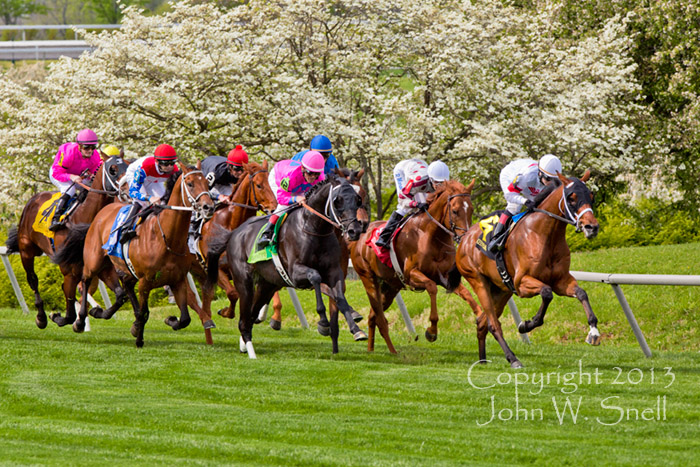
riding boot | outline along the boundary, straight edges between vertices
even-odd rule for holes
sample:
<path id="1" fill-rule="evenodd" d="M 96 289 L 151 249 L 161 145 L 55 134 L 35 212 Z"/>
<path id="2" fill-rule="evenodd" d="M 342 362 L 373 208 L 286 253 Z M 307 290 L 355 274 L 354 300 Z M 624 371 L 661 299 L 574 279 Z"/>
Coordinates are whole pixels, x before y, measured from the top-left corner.
<path id="1" fill-rule="evenodd" d="M 138 203 L 133 203 L 130 208 L 129 212 L 127 214 L 126 219 L 130 219 L 129 221 L 130 225 L 127 229 L 126 225 L 124 226 L 119 240 L 121 244 L 124 244 L 138 235 L 135 230 L 137 222 L 136 215 L 140 211 L 141 207 Z"/>
<path id="2" fill-rule="evenodd" d="M 68 203 L 71 198 L 70 194 L 64 193 L 58 200 L 54 213 L 51 226 L 49 228 L 50 231 L 55 232 L 64 226 L 65 222 L 60 220 L 61 215 L 63 214 Z"/>
<path id="3" fill-rule="evenodd" d="M 402 215 L 395 211 L 391 215 L 379 237 L 376 243 L 377 246 L 383 248 L 388 249 L 393 235 L 396 230 L 403 219 Z"/>
<path id="4" fill-rule="evenodd" d="M 276 221 L 274 223 L 271 219 L 260 237 L 257 244 L 258 249 L 260 250 L 266 247 L 272 242 L 274 234 L 274 230 Z"/>
<path id="5" fill-rule="evenodd" d="M 510 213 L 506 211 L 506 212 L 502 214 L 500 219 L 495 228 L 490 242 L 487 247 L 488 251 L 492 253 L 497 253 L 495 252 L 500 251 L 504 248 L 506 237 L 506 227 L 509 223 L 512 217 Z"/>

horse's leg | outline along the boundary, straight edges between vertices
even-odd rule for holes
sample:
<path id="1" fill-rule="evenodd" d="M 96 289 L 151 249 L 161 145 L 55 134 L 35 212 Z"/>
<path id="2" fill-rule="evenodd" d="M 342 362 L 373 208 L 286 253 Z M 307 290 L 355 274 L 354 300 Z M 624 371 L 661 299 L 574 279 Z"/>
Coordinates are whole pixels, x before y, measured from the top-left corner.
<path id="1" fill-rule="evenodd" d="M 339 239 L 341 250 L 341 258 L 340 263 L 344 278 L 347 278 L 347 271 L 349 266 L 350 256 L 349 246 L 342 236 Z M 356 323 L 362 321 L 363 316 L 353 309 L 351 313 L 352 321 Z M 351 332 L 355 340 L 366 340 L 367 336 L 365 334 L 363 338 L 358 338 L 357 331 L 353 331 L 353 327 L 348 319 L 348 324 Z M 335 304 L 329 302 L 329 308 L 333 311 Z M 343 282 L 343 290 L 345 293 L 346 287 L 345 282 Z M 356 330 L 359 330 L 358 326 Z M 363 334 L 365 333 L 360 330 Z"/>
<path id="2" fill-rule="evenodd" d="M 430 318 L 431 325 L 429 327 L 425 332 L 426 339 L 430 342 L 436 342 L 438 330 L 437 325 L 439 318 L 437 310 L 437 284 L 422 273 L 419 269 L 414 268 L 410 270 L 407 278 L 408 282 L 415 287 L 424 288 L 430 296 L 431 307 Z"/>
<path id="3" fill-rule="evenodd" d="M 176 304 L 180 310 L 180 318 L 173 316 L 169 316 L 163 321 L 168 325 L 174 330 L 178 330 L 186 328 L 190 324 L 191 320 L 187 305 L 187 291 L 189 287 L 187 280 L 185 278 L 175 285 L 170 284 L 171 288 L 175 297 Z"/>
<path id="4" fill-rule="evenodd" d="M 148 299 L 150 294 L 151 284 L 145 280 L 141 279 L 138 284 L 139 286 L 138 312 L 135 309 L 136 319 L 132 327 L 132 335 L 136 338 L 135 345 L 139 348 L 143 347 L 144 343 L 144 329 L 149 317 Z M 181 299 L 185 298 L 181 290 Z M 177 299 L 177 293 L 176 295 L 176 301 Z"/>
<path id="5" fill-rule="evenodd" d="M 474 313 L 477 317 L 481 315 L 483 311 L 479 305 L 473 297 L 469 291 L 464 285 L 460 283 L 458 287 L 452 291 L 459 296 L 468 303 Z"/>
<path id="6" fill-rule="evenodd" d="M 89 310 L 89 315 L 97 319 L 110 319 L 121 307 L 128 299 L 127 293 L 120 283 L 118 275 L 116 271 L 113 267 L 107 267 L 98 274 L 100 278 L 115 294 L 115 301 L 109 309 L 105 310 L 98 306 Z"/>
<path id="7" fill-rule="evenodd" d="M 491 283 L 488 278 L 480 275 L 476 277 L 466 277 L 478 298 L 482 308 L 482 313 L 476 318 L 478 347 L 479 361 L 484 364 L 487 363 L 486 354 L 486 346 L 485 342 L 488 332 L 489 320 L 493 321 L 494 311 L 494 306 L 491 294 Z"/>
<path id="8" fill-rule="evenodd" d="M 494 304 L 495 308 L 495 314 L 487 316 L 488 329 L 501 347 L 507 360 L 510 364 L 512 368 L 521 368 L 523 365 L 517 358 L 509 347 L 503 335 L 501 324 L 499 318 L 502 314 L 503 310 L 512 294 L 503 292 L 497 297 L 495 297 L 496 303 Z"/>
<path id="9" fill-rule="evenodd" d="M 554 292 L 560 295 L 572 297 L 576 297 L 581 303 L 587 316 L 587 318 L 590 329 L 586 339 L 586 343 L 596 346 L 600 344 L 601 336 L 597 328 L 598 320 L 592 309 L 586 292 L 578 286 L 577 281 L 569 273 L 567 276 L 555 284 Z"/>
<path id="10" fill-rule="evenodd" d="M 272 301 L 273 310 L 273 314 L 270 319 L 270 327 L 274 330 L 281 330 L 281 314 L 282 304 L 281 299 L 279 295 L 279 291 L 274 293 Z"/>
<path id="11" fill-rule="evenodd" d="M 231 319 L 235 318 L 235 305 L 239 299 L 239 295 L 236 289 L 232 284 L 231 279 L 225 269 L 221 268 L 220 267 L 218 277 L 218 284 L 225 292 L 230 302 L 229 306 L 218 311 L 218 314 L 223 317 Z"/>
<path id="12" fill-rule="evenodd" d="M 531 276 L 523 276 L 519 284 L 519 295 L 522 297 L 530 297 L 539 294 L 542 299 L 540 307 L 532 319 L 521 322 L 518 327 L 519 333 L 526 333 L 543 324 L 545 315 L 548 307 L 553 298 L 553 291 L 551 287 L 538 280 Z"/>
<path id="13" fill-rule="evenodd" d="M 21 261 L 26 274 L 27 281 L 35 296 L 35 301 L 34 303 L 37 309 L 37 314 L 35 320 L 35 322 L 38 328 L 42 329 L 46 328 L 48 320 L 44 308 L 44 303 L 39 293 L 38 284 L 38 277 L 35 272 L 34 265 L 34 260 L 35 256 L 30 252 L 23 251 L 20 251 Z"/>
<path id="14" fill-rule="evenodd" d="M 79 279 L 71 273 L 69 269 L 61 272 L 65 273 L 62 288 L 64 294 L 66 306 L 66 314 L 64 318 L 60 313 L 52 313 L 49 318 L 56 323 L 60 327 L 71 324 L 76 320 L 75 301 L 75 292 Z M 87 295 L 87 287 L 85 290 Z"/>

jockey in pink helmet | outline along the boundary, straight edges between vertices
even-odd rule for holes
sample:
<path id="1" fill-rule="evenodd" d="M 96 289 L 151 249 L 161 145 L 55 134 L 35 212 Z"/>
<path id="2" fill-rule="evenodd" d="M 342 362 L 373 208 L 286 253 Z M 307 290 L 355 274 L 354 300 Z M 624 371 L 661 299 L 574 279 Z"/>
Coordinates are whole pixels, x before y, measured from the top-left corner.
<path id="1" fill-rule="evenodd" d="M 49 231 L 57 231 L 65 224 L 59 220 L 65 209 L 69 201 L 76 191 L 76 183 L 82 181 L 84 177 L 91 177 L 96 173 L 102 162 L 97 146 L 98 138 L 95 132 L 89 129 L 84 129 L 77 133 L 76 142 L 67 142 L 60 146 L 50 169 L 50 180 L 59 190 L 62 194 L 58 201 Z"/>
<path id="2" fill-rule="evenodd" d="M 269 222 L 259 240 L 258 247 L 262 248 L 271 242 L 274 234 L 274 227 L 279 217 L 279 213 L 287 208 L 291 204 L 302 202 L 305 198 L 304 194 L 312 187 L 325 179 L 324 170 L 325 160 L 319 151 L 308 151 L 303 157 L 301 163 L 293 160 L 284 160 L 277 163 L 270 172 L 268 180 L 271 188 L 277 199 L 278 206 L 270 218 Z"/>

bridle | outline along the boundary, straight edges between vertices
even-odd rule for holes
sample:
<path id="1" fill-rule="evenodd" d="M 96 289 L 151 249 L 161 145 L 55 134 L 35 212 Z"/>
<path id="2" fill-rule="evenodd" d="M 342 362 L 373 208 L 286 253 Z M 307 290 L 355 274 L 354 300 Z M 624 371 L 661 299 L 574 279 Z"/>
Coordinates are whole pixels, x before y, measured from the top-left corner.
<path id="1" fill-rule="evenodd" d="M 343 184 L 336 186 L 330 185 L 329 193 L 326 202 L 324 211 L 325 215 L 319 212 L 310 206 L 304 201 L 299 203 L 306 209 L 313 214 L 329 223 L 334 227 L 340 230 L 343 235 L 347 234 L 348 226 L 354 222 L 359 222 L 357 219 L 356 210 L 354 217 L 347 219 L 340 219 L 337 212 L 334 207 L 334 201 L 337 196 L 336 190 L 342 189 Z M 353 187 L 353 192 L 357 197 L 357 194 Z M 348 184 L 347 186 L 352 186 Z"/>
<path id="2" fill-rule="evenodd" d="M 447 200 L 446 207 L 447 215 L 450 225 L 449 229 L 444 226 L 442 222 L 437 221 L 427 210 L 425 212 L 429 219 L 445 232 L 453 238 L 454 242 L 459 243 L 464 235 L 467 233 L 468 229 L 458 226 L 454 221 L 450 207 L 450 203 L 453 198 L 460 197 L 466 197 L 470 199 L 471 195 L 468 193 L 457 193 L 459 194 L 450 195 Z M 463 231 L 461 235 L 456 232 L 459 230 Z"/>
<path id="3" fill-rule="evenodd" d="M 562 188 L 562 196 L 558 204 L 559 209 L 561 214 L 566 217 L 559 216 L 548 211 L 537 208 L 533 209 L 534 212 L 540 212 L 565 223 L 575 226 L 577 232 L 581 232 L 582 229 L 580 220 L 583 215 L 588 212 L 594 213 L 591 207 L 585 209 L 578 213 L 573 213 L 566 199 L 567 197 L 567 189 L 572 188 L 575 182 L 573 181 Z"/>

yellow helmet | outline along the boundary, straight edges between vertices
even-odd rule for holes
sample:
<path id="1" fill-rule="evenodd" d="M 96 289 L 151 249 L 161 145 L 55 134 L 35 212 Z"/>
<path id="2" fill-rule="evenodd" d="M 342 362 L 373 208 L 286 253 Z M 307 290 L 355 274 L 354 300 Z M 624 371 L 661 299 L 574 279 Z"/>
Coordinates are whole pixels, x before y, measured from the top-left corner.
<path id="1" fill-rule="evenodd" d="M 120 154 L 120 150 L 115 146 L 111 145 L 106 145 L 108 146 L 103 147 L 101 151 L 106 155 L 109 156 L 117 156 Z"/>

